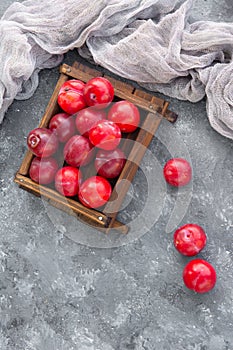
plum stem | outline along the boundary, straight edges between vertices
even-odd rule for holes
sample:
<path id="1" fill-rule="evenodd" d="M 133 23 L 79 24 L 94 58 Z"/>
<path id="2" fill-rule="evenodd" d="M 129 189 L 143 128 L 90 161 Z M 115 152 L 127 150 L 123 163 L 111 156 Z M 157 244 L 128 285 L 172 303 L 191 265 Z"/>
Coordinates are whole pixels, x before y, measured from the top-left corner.
<path id="1" fill-rule="evenodd" d="M 31 147 L 33 148 L 37 147 L 40 141 L 40 137 L 36 135 L 32 134 L 31 136 L 30 134 L 28 141 Z"/>

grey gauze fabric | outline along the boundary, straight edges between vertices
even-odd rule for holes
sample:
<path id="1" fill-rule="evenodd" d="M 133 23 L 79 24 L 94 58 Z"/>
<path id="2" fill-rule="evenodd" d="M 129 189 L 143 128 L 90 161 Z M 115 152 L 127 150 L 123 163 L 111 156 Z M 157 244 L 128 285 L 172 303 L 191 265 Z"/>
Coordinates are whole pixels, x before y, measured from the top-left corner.
<path id="1" fill-rule="evenodd" d="M 14 98 L 21 99 L 29 98 L 35 90 L 38 84 L 38 73 L 41 69 L 54 67 L 61 63 L 64 53 L 71 49 L 77 48 L 80 54 L 88 59 L 91 57 L 98 64 L 123 77 L 134 80 L 144 87 L 152 91 L 157 91 L 176 98 L 193 102 L 200 101 L 206 94 L 207 100 L 207 112 L 211 124 L 218 132 L 227 137 L 233 139 L 233 83 L 233 23 L 216 23 L 209 21 L 190 22 L 189 17 L 194 0 L 189 0 L 185 2 L 181 0 L 97 0 L 93 2 L 85 0 L 28 0 L 21 3 L 16 2 L 9 7 L 0 21 L 0 33 L 1 37 L 0 52 L 0 123 L 3 119 L 4 114 Z"/>

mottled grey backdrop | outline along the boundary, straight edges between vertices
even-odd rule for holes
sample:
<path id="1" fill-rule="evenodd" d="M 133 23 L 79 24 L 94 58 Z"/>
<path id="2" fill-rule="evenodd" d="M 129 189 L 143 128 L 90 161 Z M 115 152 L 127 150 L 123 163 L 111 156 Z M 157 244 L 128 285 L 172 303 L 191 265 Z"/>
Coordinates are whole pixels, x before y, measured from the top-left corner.
<path id="1" fill-rule="evenodd" d="M 200 256 L 206 259 L 216 267 L 218 279 L 215 289 L 208 294 L 198 295 L 186 289 L 182 282 L 182 270 L 189 259 L 181 257 L 174 249 L 172 243 L 172 233 L 166 233 L 166 226 L 172 212 L 177 194 L 176 190 L 168 188 L 161 216 L 147 234 L 136 241 L 121 247 L 109 249 L 90 248 L 74 242 L 66 237 L 66 229 L 62 226 L 55 226 L 41 200 L 19 189 L 13 182 L 14 175 L 19 167 L 26 149 L 25 139 L 29 131 L 37 126 L 58 78 L 58 69 L 41 71 L 39 88 L 31 100 L 14 102 L 7 114 L 0 131 L 0 260 L 0 297 L 1 309 L 0 350 L 197 350 L 233 350 L 233 247 L 232 243 L 233 225 L 233 145 L 231 141 L 219 135 L 210 127 L 205 110 L 205 101 L 195 104 L 170 99 L 171 109 L 179 113 L 179 119 L 174 126 L 174 131 L 184 143 L 191 159 L 194 175 L 191 202 L 181 223 L 194 222 L 203 226 L 208 236 L 208 243 Z M 192 15 L 197 19 L 233 21 L 232 0 L 198 0 Z M 134 190 L 138 203 L 128 207 L 124 215 L 133 216 L 141 207 L 141 192 L 145 187 L 143 171 L 139 171 L 134 182 Z M 165 145 L 155 137 L 149 149 L 162 167 L 169 156 Z M 75 51 L 67 54 L 64 61 L 70 64 L 78 57 Z M 1 0 L 0 14 L 14 1 Z M 161 127 L 166 129 L 166 121 Z"/>

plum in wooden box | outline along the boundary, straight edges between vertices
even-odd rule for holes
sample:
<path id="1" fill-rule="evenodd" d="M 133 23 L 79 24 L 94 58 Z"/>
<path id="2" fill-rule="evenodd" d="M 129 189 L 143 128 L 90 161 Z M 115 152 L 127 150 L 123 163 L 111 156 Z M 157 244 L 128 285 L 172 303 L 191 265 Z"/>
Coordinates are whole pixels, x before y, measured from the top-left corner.
<path id="1" fill-rule="evenodd" d="M 63 64 L 60 68 L 60 76 L 43 117 L 38 127 L 31 131 L 27 138 L 28 150 L 15 177 L 15 182 L 22 188 L 49 201 L 51 205 L 72 215 L 103 232 L 108 233 L 112 228 L 124 233 L 128 233 L 128 226 L 118 221 L 117 216 L 130 185 L 137 171 L 139 165 L 163 117 L 174 123 L 176 119 L 176 114 L 168 110 L 168 102 L 163 100 L 112 77 L 103 74 L 97 70 L 75 62 L 73 66 Z"/>

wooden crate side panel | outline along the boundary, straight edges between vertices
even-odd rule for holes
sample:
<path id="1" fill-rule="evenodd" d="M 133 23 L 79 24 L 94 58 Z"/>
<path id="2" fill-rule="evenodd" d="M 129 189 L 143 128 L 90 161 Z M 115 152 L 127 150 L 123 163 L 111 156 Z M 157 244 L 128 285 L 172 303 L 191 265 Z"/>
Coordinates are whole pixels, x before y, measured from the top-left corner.
<path id="1" fill-rule="evenodd" d="M 94 77 L 101 76 L 102 76 L 101 72 L 98 71 L 94 69 L 92 69 L 81 64 L 76 65 L 71 67 L 71 66 L 64 64 L 60 67 L 60 72 L 70 77 L 71 78 L 81 80 L 85 82 L 86 82 L 92 78 Z M 74 68 L 77 67 L 79 68 Z"/>
<path id="2" fill-rule="evenodd" d="M 157 112 L 161 113 L 162 110 L 166 101 L 162 99 L 144 91 L 139 89 L 135 89 L 131 84 L 125 83 L 107 75 L 93 68 L 88 67 L 76 62 L 72 67 L 65 64 L 61 65 L 60 72 L 65 74 L 73 78 L 79 79 L 86 82 L 93 77 L 99 76 L 103 76 L 109 80 L 113 84 L 115 91 L 115 95 L 122 99 L 126 99 L 140 107 L 150 112 Z M 166 110 L 163 115 L 167 120 L 171 122 L 175 122 L 177 118 L 177 114 L 171 111 Z"/>
<path id="3" fill-rule="evenodd" d="M 138 169 L 138 167 L 153 137 L 155 132 L 158 128 L 161 121 L 162 117 L 161 115 L 156 115 L 152 113 L 149 113 L 142 127 L 139 132 L 138 136 L 130 153 L 127 160 L 125 165 L 116 183 L 109 201 L 105 206 L 103 212 L 108 216 L 112 218 L 109 224 L 109 228 L 111 228 L 116 218 L 118 211 L 119 211 L 131 183 Z M 128 181 L 121 181 L 126 180 Z"/>
<path id="4" fill-rule="evenodd" d="M 49 124 L 49 122 L 52 116 L 59 112 L 59 107 L 57 103 L 57 97 L 60 89 L 63 83 L 68 80 L 68 76 L 61 74 L 61 75 L 56 85 L 53 93 L 50 99 L 47 107 L 38 127 L 43 127 L 47 128 Z M 22 175 L 28 175 L 29 170 L 32 160 L 34 156 L 28 149 L 19 169 L 18 173 Z"/>
<path id="5" fill-rule="evenodd" d="M 68 76 L 64 74 L 61 74 L 59 79 L 56 85 L 52 95 L 50 99 L 47 107 L 39 125 L 39 127 L 43 127 L 47 128 L 51 119 L 53 115 L 57 114 L 59 112 L 60 108 L 57 103 L 58 94 L 61 87 L 68 79 Z"/>
<path id="6" fill-rule="evenodd" d="M 67 212 L 68 214 L 76 217 L 87 223 L 91 226 L 104 229 L 108 226 L 110 219 L 103 213 L 96 210 L 87 208 L 78 202 L 72 199 L 63 196 L 54 190 L 45 186 L 40 185 L 36 183 L 30 179 L 17 173 L 15 178 L 15 182 L 21 187 L 31 193 L 39 197 L 43 197 L 52 205 Z M 116 220 L 114 228 L 124 233 L 128 233 L 128 227 Z"/>
<path id="7" fill-rule="evenodd" d="M 25 156 L 18 171 L 18 173 L 25 176 L 28 175 L 29 170 L 32 160 L 34 156 L 28 149 Z"/>

